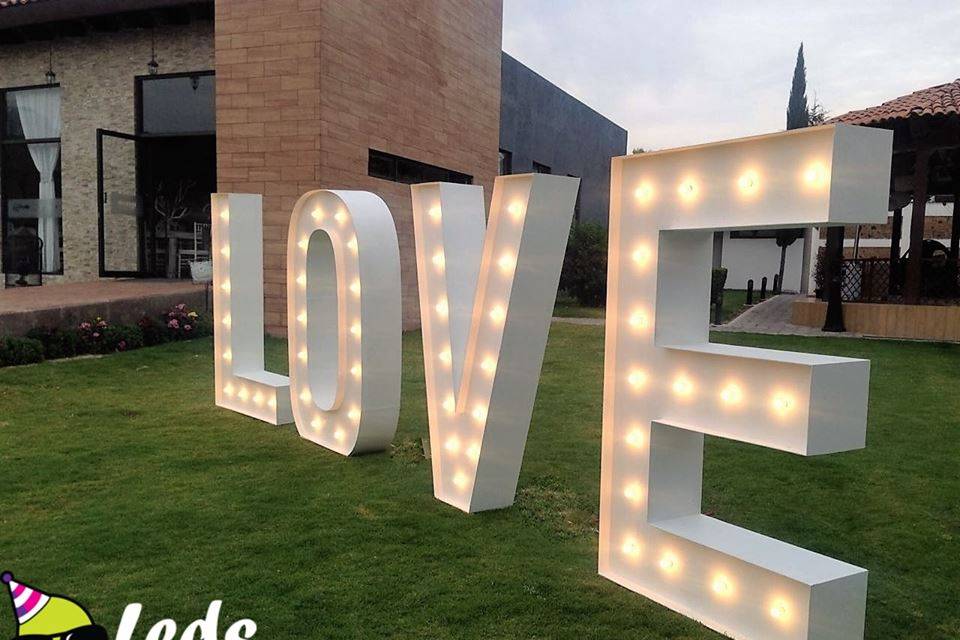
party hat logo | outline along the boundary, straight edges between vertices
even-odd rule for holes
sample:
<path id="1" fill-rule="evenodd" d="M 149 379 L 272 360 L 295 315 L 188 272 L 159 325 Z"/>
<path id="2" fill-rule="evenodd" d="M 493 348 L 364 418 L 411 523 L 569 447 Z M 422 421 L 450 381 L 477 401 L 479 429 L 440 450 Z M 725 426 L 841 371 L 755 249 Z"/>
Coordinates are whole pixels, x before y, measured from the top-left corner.
<path id="1" fill-rule="evenodd" d="M 4 572 L 0 577 L 0 581 L 7 586 L 12 600 L 17 623 L 17 638 L 33 640 L 108 640 L 106 629 L 94 623 L 90 615 L 81 605 L 66 597 L 54 594 L 48 594 L 14 579 L 12 573 Z"/>

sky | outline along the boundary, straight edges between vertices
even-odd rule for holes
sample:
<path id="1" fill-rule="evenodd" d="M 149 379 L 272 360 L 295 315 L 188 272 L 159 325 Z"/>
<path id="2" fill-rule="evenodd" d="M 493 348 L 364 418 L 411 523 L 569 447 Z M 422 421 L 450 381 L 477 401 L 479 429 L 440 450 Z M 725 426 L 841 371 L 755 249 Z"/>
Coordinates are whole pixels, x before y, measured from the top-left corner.
<path id="1" fill-rule="evenodd" d="M 629 131 L 628 148 L 661 149 L 782 130 L 798 46 L 802 40 L 806 59 L 808 104 L 816 97 L 832 116 L 874 105 L 910 92 L 960 78 L 960 0 L 859 0 L 855 1 L 729 0 L 504 0 L 503 50 Z"/>

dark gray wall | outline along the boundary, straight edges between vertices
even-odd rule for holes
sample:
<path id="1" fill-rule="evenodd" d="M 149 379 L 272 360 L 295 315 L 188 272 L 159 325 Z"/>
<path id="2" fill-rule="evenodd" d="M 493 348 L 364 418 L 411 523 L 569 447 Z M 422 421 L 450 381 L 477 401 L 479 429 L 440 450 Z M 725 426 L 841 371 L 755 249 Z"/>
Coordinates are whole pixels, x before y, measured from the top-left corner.
<path id="1" fill-rule="evenodd" d="M 545 79 L 507 54 L 503 52 L 501 72 L 501 98 L 500 149 L 512 152 L 512 173 L 532 172 L 533 162 L 549 166 L 553 175 L 573 175 L 581 178 L 580 220 L 607 224 L 609 200 L 610 158 L 626 154 L 627 132 L 622 128 Z"/>

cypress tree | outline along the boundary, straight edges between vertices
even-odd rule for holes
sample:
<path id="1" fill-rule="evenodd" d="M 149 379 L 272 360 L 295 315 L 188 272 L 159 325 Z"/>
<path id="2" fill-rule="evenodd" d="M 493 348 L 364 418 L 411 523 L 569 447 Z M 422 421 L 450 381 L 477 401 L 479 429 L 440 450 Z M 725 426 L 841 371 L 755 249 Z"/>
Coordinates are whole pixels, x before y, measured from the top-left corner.
<path id="1" fill-rule="evenodd" d="M 804 59 L 803 44 L 801 43 L 798 51 L 786 116 L 786 126 L 788 130 L 806 127 L 809 123 L 809 115 L 806 94 L 806 72 Z"/>

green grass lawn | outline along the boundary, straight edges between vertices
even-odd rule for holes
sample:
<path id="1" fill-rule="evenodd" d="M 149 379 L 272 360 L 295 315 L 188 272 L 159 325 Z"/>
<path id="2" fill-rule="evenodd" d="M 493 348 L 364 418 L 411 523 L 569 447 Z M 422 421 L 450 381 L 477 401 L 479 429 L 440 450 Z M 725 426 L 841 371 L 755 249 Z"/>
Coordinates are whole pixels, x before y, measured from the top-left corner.
<path id="1" fill-rule="evenodd" d="M 220 633 L 235 619 L 249 616 L 259 624 L 256 638 L 533 638 L 689 640 L 721 637 L 691 621 L 597 576 L 596 569 L 603 327 L 553 325 L 515 507 L 469 516 L 433 499 L 430 465 L 419 452 L 427 431 L 419 334 L 404 336 L 404 396 L 399 432 L 391 452 L 347 460 L 298 438 L 292 427 L 275 428 L 213 406 L 210 339 L 108 356 L 0 370 L 0 563 L 30 584 L 77 597 L 112 634 L 126 603 L 144 603 L 137 640 L 160 618 L 175 618 L 180 631 L 216 598 L 225 600 Z M 722 341 L 871 358 L 873 367 L 868 446 L 865 450 L 809 459 L 707 437 L 703 509 L 731 522 L 870 569 L 867 639 L 956 640 L 960 635 L 960 346 L 837 339 L 735 335 L 718 336 Z M 283 341 L 270 340 L 267 358 L 279 370 L 285 369 Z M 0 637 L 14 636 L 13 614 L 5 605 L 0 613 Z"/>

